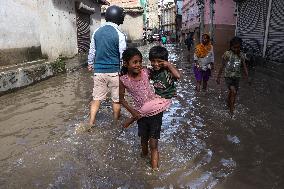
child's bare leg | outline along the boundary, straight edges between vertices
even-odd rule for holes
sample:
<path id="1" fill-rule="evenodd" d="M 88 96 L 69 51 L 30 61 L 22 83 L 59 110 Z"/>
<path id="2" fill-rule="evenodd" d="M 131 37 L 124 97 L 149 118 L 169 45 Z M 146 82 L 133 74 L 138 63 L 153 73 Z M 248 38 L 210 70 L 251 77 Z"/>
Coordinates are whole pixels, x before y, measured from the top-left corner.
<path id="1" fill-rule="evenodd" d="M 141 147 L 142 151 L 141 155 L 142 157 L 146 157 L 148 154 L 148 144 L 149 138 L 145 137 L 141 137 Z"/>
<path id="2" fill-rule="evenodd" d="M 120 116 L 121 106 L 119 103 L 115 102 L 114 101 L 112 105 L 113 109 L 113 115 L 114 123 L 118 123 L 117 122 Z"/>
<path id="3" fill-rule="evenodd" d="M 200 92 L 198 91 L 200 91 L 201 81 L 197 81 L 196 84 L 196 91 Z"/>
<path id="4" fill-rule="evenodd" d="M 207 88 L 207 81 L 203 80 L 203 88 L 201 89 L 206 90 Z"/>
<path id="5" fill-rule="evenodd" d="M 150 143 L 151 157 L 151 165 L 153 170 L 157 170 L 158 168 L 159 159 L 158 144 L 158 139 L 150 138 L 149 143 Z"/>
<path id="6" fill-rule="evenodd" d="M 230 86 L 229 95 L 228 94 L 229 106 L 230 112 L 232 115 L 234 111 L 234 107 L 236 95 L 236 90 L 234 86 Z"/>
<path id="7" fill-rule="evenodd" d="M 123 123 L 123 127 L 126 128 L 128 128 L 135 120 L 136 122 L 136 119 L 132 117 L 131 118 L 127 118 L 125 122 Z"/>

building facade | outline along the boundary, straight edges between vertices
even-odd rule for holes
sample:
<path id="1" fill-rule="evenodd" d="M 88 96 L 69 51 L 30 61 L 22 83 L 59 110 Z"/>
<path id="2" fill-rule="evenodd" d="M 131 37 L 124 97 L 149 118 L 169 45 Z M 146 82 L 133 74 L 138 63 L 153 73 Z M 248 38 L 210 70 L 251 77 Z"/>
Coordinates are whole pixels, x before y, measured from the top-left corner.
<path id="1" fill-rule="evenodd" d="M 146 17 L 146 27 L 152 29 L 152 30 L 154 33 L 158 33 L 159 27 L 160 27 L 159 22 L 160 13 L 158 12 L 159 8 L 158 4 L 158 0 L 147 0 Z"/>
<path id="2" fill-rule="evenodd" d="M 181 29 L 182 31 L 182 9 L 183 1 L 181 0 L 176 0 L 176 9 L 177 7 L 176 16 L 176 30 L 177 36 L 177 40 L 180 44 L 182 41 L 182 37 L 181 33 L 182 35 Z"/>
<path id="3" fill-rule="evenodd" d="M 232 0 L 184 0 L 182 10 L 183 13 L 182 18 L 182 34 L 185 39 L 187 32 L 195 32 L 195 40 L 197 44 L 200 40 L 201 34 L 204 33 L 208 33 L 211 35 L 213 43 L 215 47 L 215 51 L 220 54 L 226 50 L 229 46 L 229 42 L 231 38 L 235 35 L 235 24 L 236 20 L 235 7 L 235 2 Z"/>
<path id="4" fill-rule="evenodd" d="M 144 24 L 143 17 L 144 9 L 139 0 L 109 0 L 110 5 L 116 5 L 121 7 L 124 8 L 126 15 L 124 20 L 124 24 L 120 25 L 121 30 L 125 33 L 128 42 L 138 42 L 142 41 L 143 35 L 143 30 Z M 102 23 L 105 22 L 105 11 L 108 6 L 103 6 L 102 11 Z"/>
<path id="5" fill-rule="evenodd" d="M 78 53 L 87 51 L 90 39 L 90 33 L 100 25 L 101 16 L 100 11 L 102 1 L 92 0 L 83 0 L 79 1 L 71 0 L 52 0 L 48 1 L 42 0 L 31 0 L 29 1 L 16 0 L 12 1 L 0 1 L 0 37 L 0 66 L 15 64 L 44 57 L 53 60 L 60 56 L 72 57 Z"/>
<path id="6" fill-rule="evenodd" d="M 164 0 L 166 1 L 161 1 L 161 30 L 163 34 L 167 35 L 170 41 L 174 42 L 176 39 L 176 35 L 177 31 L 176 26 L 176 22 L 177 8 L 176 4 L 174 0 Z"/>

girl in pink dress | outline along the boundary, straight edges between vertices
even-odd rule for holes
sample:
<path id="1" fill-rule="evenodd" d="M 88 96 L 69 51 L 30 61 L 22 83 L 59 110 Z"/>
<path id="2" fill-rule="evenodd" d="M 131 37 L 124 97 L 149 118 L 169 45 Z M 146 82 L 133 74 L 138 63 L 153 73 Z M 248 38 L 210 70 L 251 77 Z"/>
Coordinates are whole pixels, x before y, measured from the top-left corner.
<path id="1" fill-rule="evenodd" d="M 171 100 L 162 98 L 160 96 L 156 95 L 150 83 L 148 70 L 142 67 L 142 55 L 140 51 L 136 48 L 129 48 L 124 51 L 123 55 L 124 67 L 124 72 L 120 77 L 120 84 L 119 88 L 120 92 L 120 103 L 132 114 L 132 118 L 128 119 L 128 120 L 124 125 L 124 127 L 128 127 L 131 123 L 137 120 L 138 128 L 138 134 L 141 138 L 142 156 L 148 156 L 148 147 L 150 144 L 151 156 L 151 164 L 153 171 L 158 169 L 159 154 L 158 149 L 158 139 L 160 138 L 160 134 L 162 122 L 163 112 L 170 106 Z M 133 108 L 125 99 L 125 89 L 133 100 Z"/>

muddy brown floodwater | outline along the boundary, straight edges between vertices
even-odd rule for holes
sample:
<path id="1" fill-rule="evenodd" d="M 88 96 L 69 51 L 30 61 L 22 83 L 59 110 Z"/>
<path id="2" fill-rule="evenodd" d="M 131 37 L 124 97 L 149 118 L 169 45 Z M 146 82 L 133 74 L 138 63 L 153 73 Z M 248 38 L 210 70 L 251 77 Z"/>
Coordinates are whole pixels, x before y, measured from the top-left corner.
<path id="1" fill-rule="evenodd" d="M 136 125 L 126 130 L 111 125 L 111 110 L 109 101 L 104 103 L 98 115 L 98 126 L 91 131 L 78 135 L 73 133 L 78 124 L 87 120 L 92 88 L 92 74 L 84 68 L 78 71 L 57 76 L 18 91 L 0 97 L 0 188 L 82 188 L 86 189 L 101 188 L 133 189 L 146 188 L 181 188 L 200 189 L 205 188 L 228 189 L 277 189 L 284 188 L 284 159 L 283 140 L 284 136 L 283 89 L 283 82 L 272 80 L 262 73 L 255 73 L 252 86 L 248 86 L 245 82 L 241 82 L 240 92 L 238 96 L 235 116 L 231 118 L 224 102 L 226 97 L 226 88 L 224 84 L 217 86 L 212 77 L 207 92 L 196 93 L 194 89 L 194 80 L 191 67 L 187 59 L 187 52 L 179 46 L 167 45 L 170 55 L 170 60 L 175 63 L 182 73 L 182 78 L 177 84 L 178 94 L 169 110 L 165 112 L 159 145 L 160 151 L 160 171 L 153 173 L 149 167 L 149 159 L 140 158 L 139 140 Z M 139 47 L 147 59 L 149 46 Z"/>

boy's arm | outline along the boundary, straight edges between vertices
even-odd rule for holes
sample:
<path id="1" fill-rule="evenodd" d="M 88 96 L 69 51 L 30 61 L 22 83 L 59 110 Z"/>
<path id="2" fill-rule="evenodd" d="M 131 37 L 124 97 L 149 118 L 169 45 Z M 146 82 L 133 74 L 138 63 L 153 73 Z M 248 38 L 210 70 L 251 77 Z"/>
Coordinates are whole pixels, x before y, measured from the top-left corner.
<path id="1" fill-rule="evenodd" d="M 175 79 L 180 79 L 181 76 L 179 70 L 172 64 L 166 61 L 163 63 L 163 65 L 166 69 L 167 68 Z"/>
<path id="2" fill-rule="evenodd" d="M 221 66 L 218 73 L 216 82 L 219 84 L 220 84 L 220 78 L 222 73 L 225 66 L 225 62 L 226 62 L 224 58 L 222 58 L 222 61 Z"/>
<path id="3" fill-rule="evenodd" d="M 247 66 L 245 62 L 245 61 L 245 60 L 241 62 L 243 62 L 243 66 L 245 74 L 246 79 L 248 79 L 248 71 Z"/>
<path id="4" fill-rule="evenodd" d="M 139 119 L 141 116 L 138 111 L 137 111 L 131 107 L 125 99 L 124 97 L 125 95 L 125 87 L 121 81 L 118 82 L 120 82 L 119 85 L 119 100 L 120 104 L 124 107 L 131 113 L 134 118 Z"/>

